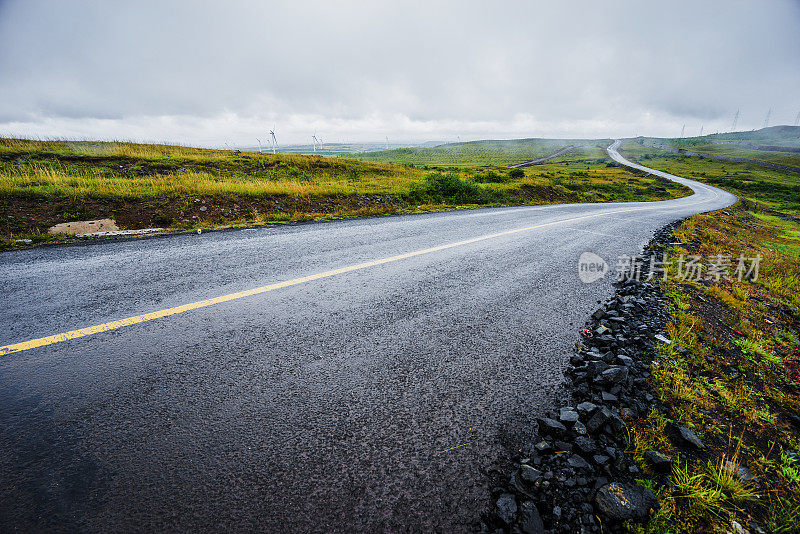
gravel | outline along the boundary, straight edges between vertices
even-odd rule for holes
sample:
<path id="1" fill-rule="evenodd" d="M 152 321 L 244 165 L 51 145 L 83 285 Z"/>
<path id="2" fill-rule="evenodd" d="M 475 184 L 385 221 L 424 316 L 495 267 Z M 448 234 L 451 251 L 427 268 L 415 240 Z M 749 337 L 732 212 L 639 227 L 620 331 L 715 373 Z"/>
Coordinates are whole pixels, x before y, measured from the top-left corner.
<path id="1" fill-rule="evenodd" d="M 636 480 L 645 477 L 626 450 L 626 421 L 646 416 L 655 398 L 648 382 L 651 363 L 656 356 L 654 345 L 670 341 L 665 334 L 665 326 L 669 316 L 664 306 L 666 299 L 655 286 L 645 280 L 617 282 L 617 293 L 592 315 L 584 329 L 593 334 L 579 341 L 565 373 L 565 384 L 573 402 L 537 418 L 538 432 L 530 437 L 530 445 L 520 451 L 515 459 L 515 469 L 496 489 L 494 510 L 483 515 L 482 532 L 541 532 L 560 533 L 583 532 L 623 532 L 622 521 L 646 522 L 658 508 L 657 498 L 650 489 L 637 484 Z M 652 483 L 673 487 L 668 475 L 673 460 L 658 451 L 648 451 L 645 457 L 660 478 Z M 643 253 L 646 274 L 649 257 L 671 241 L 672 230 L 680 221 L 661 229 Z M 704 445 L 691 430 L 672 424 L 670 430 L 676 442 L 699 449 Z"/>

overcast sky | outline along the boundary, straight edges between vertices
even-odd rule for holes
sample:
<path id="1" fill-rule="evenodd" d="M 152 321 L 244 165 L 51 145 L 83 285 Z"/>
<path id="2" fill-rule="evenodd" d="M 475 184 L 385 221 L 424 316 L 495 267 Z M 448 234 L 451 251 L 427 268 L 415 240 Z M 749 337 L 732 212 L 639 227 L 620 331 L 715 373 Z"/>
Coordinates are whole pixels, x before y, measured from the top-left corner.
<path id="1" fill-rule="evenodd" d="M 772 107 L 770 124 L 793 124 L 800 107 L 800 1 L 590 1 L 450 2 L 308 1 L 267 2 L 0 0 L 0 135 L 169 141 L 201 145 L 252 144 L 275 124 L 279 143 L 307 143 L 315 130 L 326 141 L 412 141 L 532 137 L 678 136 L 684 123 L 687 135 L 729 130 L 737 108 L 741 110 L 740 129 L 760 128 Z"/>

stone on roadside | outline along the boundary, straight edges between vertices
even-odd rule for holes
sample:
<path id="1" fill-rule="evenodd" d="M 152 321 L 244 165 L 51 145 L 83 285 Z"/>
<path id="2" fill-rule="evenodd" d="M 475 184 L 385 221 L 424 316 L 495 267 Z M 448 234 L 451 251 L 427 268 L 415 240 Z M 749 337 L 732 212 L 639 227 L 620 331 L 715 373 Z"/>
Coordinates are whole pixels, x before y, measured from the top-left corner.
<path id="1" fill-rule="evenodd" d="M 724 465 L 724 469 L 728 472 L 732 474 L 738 479 L 743 482 L 748 483 L 756 481 L 756 477 L 746 468 L 737 464 L 736 462 L 730 461 L 726 461 Z"/>
<path id="2" fill-rule="evenodd" d="M 576 469 L 587 470 L 591 470 L 591 465 L 579 455 L 576 454 L 569 456 L 568 463 L 572 468 Z"/>
<path id="3" fill-rule="evenodd" d="M 520 469 L 520 475 L 523 481 L 524 481 L 530 485 L 534 485 L 541 479 L 542 475 L 541 471 L 535 468 L 528 465 L 522 465 Z"/>
<path id="4" fill-rule="evenodd" d="M 628 378 L 628 368 L 623 366 L 612 366 L 606 370 L 601 373 L 600 377 L 603 382 L 609 384 L 616 384 L 621 382 Z"/>
<path id="5" fill-rule="evenodd" d="M 588 431 L 584 423 L 578 421 L 573 425 L 572 430 L 573 434 L 577 436 L 588 436 Z"/>
<path id="6" fill-rule="evenodd" d="M 692 446 L 698 449 L 703 449 L 704 445 L 694 432 L 687 428 L 670 422 L 669 428 L 673 433 L 681 442 Z"/>
<path id="7" fill-rule="evenodd" d="M 622 365 L 629 367 L 633 366 L 634 362 L 634 361 L 631 357 L 623 355 L 618 355 L 617 357 L 617 361 Z"/>
<path id="8" fill-rule="evenodd" d="M 619 522 L 629 520 L 641 522 L 647 520 L 657 506 L 657 500 L 652 491 L 644 487 L 612 482 L 599 489 L 595 497 L 595 503 L 599 512 L 610 520 Z"/>
<path id="9" fill-rule="evenodd" d="M 559 414 L 559 421 L 566 426 L 569 427 L 573 425 L 578 421 L 579 417 L 578 413 L 571 408 L 561 408 Z"/>
<path id="10" fill-rule="evenodd" d="M 657 334 L 653 337 L 657 340 L 663 343 L 668 345 L 672 343 L 672 341 L 664 336 L 660 334 Z"/>
<path id="11" fill-rule="evenodd" d="M 539 432 L 544 435 L 559 436 L 564 434 L 568 429 L 560 422 L 550 418 L 543 417 L 537 419 L 539 426 Z"/>
<path id="12" fill-rule="evenodd" d="M 651 464 L 656 472 L 665 473 L 671 471 L 672 459 L 659 451 L 651 450 L 645 453 L 645 457 Z"/>
<path id="13" fill-rule="evenodd" d="M 610 393 L 611 392 L 602 391 L 601 393 L 601 397 L 603 401 L 603 402 L 610 403 L 615 403 L 619 400 L 617 396 Z"/>
<path id="14" fill-rule="evenodd" d="M 587 430 L 591 433 L 595 432 L 606 424 L 611 416 L 611 411 L 607 408 L 603 407 L 594 414 L 589 420 L 586 424 Z"/>
<path id="15" fill-rule="evenodd" d="M 498 516 L 505 523 L 510 525 L 515 521 L 518 509 L 515 497 L 509 493 L 503 493 L 496 502 L 496 511 Z"/>
<path id="16" fill-rule="evenodd" d="M 544 526 L 538 510 L 534 503 L 530 501 L 524 501 L 519 507 L 519 527 L 523 534 L 544 534 Z"/>

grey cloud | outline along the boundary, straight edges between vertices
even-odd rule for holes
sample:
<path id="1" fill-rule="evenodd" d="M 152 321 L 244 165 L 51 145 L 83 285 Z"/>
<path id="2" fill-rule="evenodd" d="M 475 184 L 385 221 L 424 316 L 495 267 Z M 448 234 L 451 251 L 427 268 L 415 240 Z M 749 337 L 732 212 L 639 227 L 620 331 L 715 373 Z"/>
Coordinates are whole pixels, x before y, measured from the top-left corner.
<path id="1" fill-rule="evenodd" d="M 126 3 L 21 1 L 0 2 L 0 132 L 11 129 L 42 135 L 62 135 L 44 128 L 59 128 L 89 136 L 164 135 L 161 131 L 148 132 L 146 124 L 172 125 L 167 135 L 189 135 L 204 121 L 211 137 L 251 136 L 259 121 L 275 121 L 301 129 L 303 120 L 334 126 L 363 138 L 439 135 L 457 128 L 473 134 L 556 135 L 560 132 L 587 136 L 629 134 L 621 128 L 671 135 L 677 122 L 727 122 L 737 108 L 756 125 L 771 106 L 776 120 L 791 121 L 799 108 L 800 8 L 796 2 L 675 2 L 654 4 L 638 2 L 322 2 L 222 3 L 183 1 Z M 617 124 L 617 131 L 605 133 L 599 129 Z"/>

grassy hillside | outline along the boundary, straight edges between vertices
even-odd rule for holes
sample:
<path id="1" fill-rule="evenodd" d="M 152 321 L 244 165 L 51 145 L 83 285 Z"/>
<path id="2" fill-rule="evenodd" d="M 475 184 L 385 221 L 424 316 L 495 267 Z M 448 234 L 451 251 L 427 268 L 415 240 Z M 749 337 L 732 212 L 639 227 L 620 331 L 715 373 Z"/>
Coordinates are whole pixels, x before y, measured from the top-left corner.
<path id="1" fill-rule="evenodd" d="M 567 154 L 553 163 L 515 171 L 486 164 L 479 166 L 416 166 L 313 156 L 259 154 L 172 146 L 125 143 L 46 141 L 0 139 L 0 246 L 23 246 L 16 239 L 30 239 L 36 242 L 66 238 L 46 234 L 48 227 L 58 223 L 88 219 L 113 218 L 121 229 L 160 227 L 176 229 L 209 228 L 445 209 L 467 206 L 511 205 L 569 202 L 659 200 L 685 195 L 688 189 L 663 179 L 638 175 L 608 162 L 599 145 Z M 515 162 L 524 161 L 532 152 L 520 157 L 513 151 L 509 154 L 494 153 L 493 157 Z"/>
<path id="2" fill-rule="evenodd" d="M 767 145 L 773 145 L 795 147 L 800 147 L 800 127 L 794 126 L 781 125 L 750 131 L 713 134 L 695 139 L 702 139 L 722 141 L 748 142 L 756 144 Z"/>
<path id="3" fill-rule="evenodd" d="M 542 139 L 520 139 L 518 140 L 489 140 L 447 144 L 435 147 L 417 147 L 361 153 L 354 156 L 365 161 L 407 164 L 422 166 L 445 166 L 462 167 L 485 166 L 506 166 L 546 156 L 571 144 L 579 148 L 580 158 L 606 158 L 605 149 L 612 140 L 564 140 Z"/>
<path id="4" fill-rule="evenodd" d="M 626 157 L 647 166 L 721 187 L 742 197 L 749 198 L 771 208 L 778 209 L 786 213 L 800 214 L 800 175 L 793 173 L 769 169 L 756 165 L 745 163 L 717 161 L 696 157 L 674 154 L 642 146 L 632 141 L 626 141 L 621 148 Z"/>
<path id="5" fill-rule="evenodd" d="M 664 139 L 646 138 L 646 140 L 665 144 L 672 147 L 686 149 L 705 154 L 720 156 L 725 156 L 754 159 L 777 164 L 791 166 L 800 168 L 800 153 L 795 153 L 764 149 L 771 147 L 781 147 L 800 148 L 800 127 L 784 126 L 777 126 L 749 132 L 738 132 L 695 137 L 672 139 Z"/>

